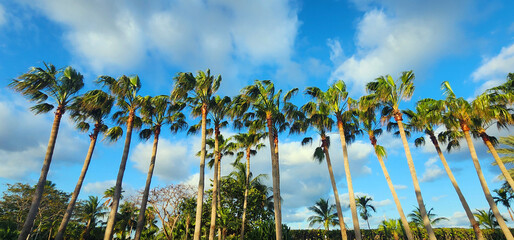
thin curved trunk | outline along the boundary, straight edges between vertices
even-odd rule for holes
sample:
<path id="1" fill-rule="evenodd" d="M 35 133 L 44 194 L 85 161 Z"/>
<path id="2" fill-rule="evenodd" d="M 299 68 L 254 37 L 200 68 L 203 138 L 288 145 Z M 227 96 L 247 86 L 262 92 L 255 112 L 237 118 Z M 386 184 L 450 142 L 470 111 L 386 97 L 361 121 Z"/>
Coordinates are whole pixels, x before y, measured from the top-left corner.
<path id="1" fill-rule="evenodd" d="M 92 223 L 91 219 L 89 219 L 85 229 L 84 234 L 83 234 L 81 239 L 86 240 L 90 239 L 89 238 L 89 236 L 91 228 Z"/>
<path id="2" fill-rule="evenodd" d="M 402 121 L 401 113 L 397 113 L 395 116 L 395 119 L 398 125 L 403 145 L 409 168 L 413 182 L 414 187 L 417 201 L 420 209 L 420 213 L 423 219 L 423 223 L 427 231 L 428 236 L 430 240 L 436 240 L 435 234 L 432 227 L 429 219 L 427 213 L 424 202 L 422 196 L 415 168 L 406 137 Z"/>
<path id="3" fill-rule="evenodd" d="M 96 143 L 99 132 L 99 127 L 97 123 L 93 132 L 90 136 L 90 144 L 79 178 L 73 193 L 70 201 L 68 205 L 64 216 L 58 230 L 55 240 L 62 240 L 68 223 L 71 217 L 79 194 L 86 174 L 91 160 Z"/>
<path id="4" fill-rule="evenodd" d="M 267 113 L 266 116 L 268 131 L 268 136 L 270 144 L 270 148 L 272 164 L 273 193 L 274 207 L 275 222 L 276 240 L 282 239 L 282 227 L 281 214 L 280 193 L 280 184 L 279 167 L 278 150 L 278 146 L 275 145 L 278 144 L 278 136 L 274 136 L 277 134 L 273 126 L 273 121 L 271 113 Z"/>
<path id="5" fill-rule="evenodd" d="M 242 223 L 240 236 L 240 240 L 244 240 L 245 223 L 246 219 L 247 201 L 249 188 L 250 182 L 250 162 L 251 150 L 249 146 L 246 150 L 246 180 L 244 196 L 243 210 L 242 219 Z"/>
<path id="6" fill-rule="evenodd" d="M 111 240 L 112 238 L 115 222 L 115 217 L 119 206 L 122 188 L 122 183 L 128 157 L 130 146 L 135 114 L 135 112 L 131 111 L 128 118 L 127 123 L 127 127 L 126 138 L 125 142 L 124 149 L 120 165 L 114 192 L 111 208 L 110 214 L 109 214 L 104 237 L 104 240 Z"/>
<path id="7" fill-rule="evenodd" d="M 465 137 L 473 162 L 475 168 L 487 201 L 499 225 L 507 240 L 513 240 L 514 238 L 512 234 L 506 224 L 497 207 L 491 194 L 481 168 L 471 137 L 469 132 L 469 128 L 466 124 L 461 122 L 461 127 L 465 135 Z"/>
<path id="8" fill-rule="evenodd" d="M 509 213 L 511 220 L 513 220 L 514 222 L 514 220 L 511 209 L 509 206 L 507 209 Z"/>
<path id="9" fill-rule="evenodd" d="M 431 132 L 430 137 L 430 138 L 442 162 L 446 172 L 454 188 L 458 195 L 460 201 L 472 226 L 476 236 L 477 240 L 482 240 L 484 239 L 481 231 L 479 227 L 479 225 L 475 219 L 473 213 L 472 213 L 468 204 L 462 193 L 450 168 L 440 148 L 437 138 Z"/>
<path id="10" fill-rule="evenodd" d="M 185 236 L 185 240 L 188 240 L 189 230 L 190 220 L 190 216 L 188 213 L 186 220 Z"/>
<path id="11" fill-rule="evenodd" d="M 209 232 L 209 240 L 213 240 L 215 235 L 216 227 L 217 205 L 218 196 L 219 176 L 218 177 L 220 155 L 219 154 L 219 142 L 218 137 L 220 133 L 219 131 L 219 127 L 217 125 L 215 128 L 214 144 L 215 142 L 214 157 L 215 155 L 214 168 L 213 187 L 211 209 L 210 229 Z"/>
<path id="12" fill-rule="evenodd" d="M 400 216 L 401 222 L 406 234 L 408 240 L 414 240 L 414 238 L 407 219 L 405 215 L 399 199 L 391 179 L 384 162 L 382 158 L 379 154 L 376 153 L 376 155 L 381 167 L 387 183 L 390 190 L 393 196 L 394 201 L 398 212 Z M 376 139 L 374 136 L 370 136 L 370 140 L 374 148 L 375 150 L 377 145 L 376 143 Z"/>
<path id="13" fill-rule="evenodd" d="M 217 199 L 217 203 L 218 209 L 221 209 L 221 193 L 220 195 L 221 189 L 221 157 L 220 155 L 220 159 L 218 162 L 218 184 Z M 218 239 L 221 240 L 221 226 L 218 225 Z M 221 216 L 222 215 L 218 214 L 218 218 L 221 218 Z"/>
<path id="14" fill-rule="evenodd" d="M 348 156 L 347 148 L 344 131 L 343 124 L 343 120 L 342 122 L 341 116 L 337 116 L 337 124 L 339 132 L 343 153 L 344 166 L 345 172 L 348 188 L 350 205 L 352 216 L 352 218 L 356 240 L 361 240 L 362 238 L 361 234 L 356 206 L 352 180 L 350 172 Z"/>
<path id="15" fill-rule="evenodd" d="M 64 113 L 63 107 L 59 106 L 56 111 L 55 114 L 51 132 L 44 161 L 39 179 L 34 193 L 32 198 L 32 202 L 26 219 L 18 237 L 18 240 L 25 240 L 31 232 L 36 216 L 38 213 L 41 200 L 46 182 L 46 180 L 49 170 L 58 133 L 61 120 Z"/>
<path id="16" fill-rule="evenodd" d="M 347 240 L 347 234 L 341 207 L 339 197 L 338 190 L 336 184 L 335 178 L 333 172 L 331 161 L 328 149 L 326 146 L 326 137 L 322 135 L 323 150 L 324 152 L 331 183 L 333 189 L 336 206 L 339 222 L 341 233 L 342 240 Z"/>
<path id="17" fill-rule="evenodd" d="M 202 209 L 203 205 L 204 183 L 205 162 L 206 150 L 206 127 L 207 107 L 205 103 L 202 106 L 202 111 L 201 134 L 201 152 L 200 156 L 199 179 L 196 211 L 195 225 L 194 240 L 200 240 L 201 235 L 201 231 Z"/>
<path id="18" fill-rule="evenodd" d="M 134 239 L 139 240 L 141 236 L 142 231 L 144 227 L 145 219 L 145 214 L 148 200 L 149 196 L 150 187 L 153 174 L 155 165 L 157 151 L 160 132 L 160 126 L 156 126 L 154 133 L 154 139 L 152 152 L 151 159 L 148 172 L 147 174 L 147 178 L 144 190 L 137 222 L 136 231 Z"/>
<path id="19" fill-rule="evenodd" d="M 489 136 L 485 131 L 484 129 L 481 129 L 480 134 L 481 137 L 485 145 L 486 145 L 493 156 L 503 175 L 508 183 L 511 187 L 511 189 L 514 189 L 514 181 L 512 177 L 506 168 L 503 162 L 499 156 L 495 148 L 492 144 Z"/>

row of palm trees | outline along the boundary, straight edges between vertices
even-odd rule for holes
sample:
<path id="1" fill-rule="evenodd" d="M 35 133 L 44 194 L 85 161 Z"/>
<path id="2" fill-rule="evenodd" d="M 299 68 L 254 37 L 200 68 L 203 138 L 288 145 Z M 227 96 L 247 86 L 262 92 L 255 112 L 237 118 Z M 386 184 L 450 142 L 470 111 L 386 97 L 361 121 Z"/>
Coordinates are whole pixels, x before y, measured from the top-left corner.
<path id="1" fill-rule="evenodd" d="M 509 74 L 506 84 L 490 89 L 471 102 L 455 96 L 448 82 L 444 82 L 442 86 L 446 96 L 445 100 L 424 99 L 417 103 L 416 111 L 402 111 L 399 107 L 401 101 L 410 99 L 414 91 L 414 75 L 412 71 L 403 72 L 399 79 L 395 80 L 388 74 L 366 84 L 368 94 L 357 100 L 350 98 L 344 82 L 340 80 L 333 84 L 325 92 L 316 87 L 309 87 L 304 92 L 313 99 L 300 108 L 289 101 L 299 90 L 295 88 L 283 94 L 282 90 L 276 90 L 273 81 L 259 80 L 241 90 L 241 94 L 233 98 L 216 96 L 221 83 L 221 76 L 211 76 L 210 71 L 199 71 L 195 77 L 192 73 L 180 73 L 175 78 L 170 96 L 143 97 L 138 94 L 142 84 L 138 76 L 122 76 L 116 79 L 108 76 L 100 76 L 97 82 L 110 91 L 92 90 L 80 96 L 76 95 L 83 86 L 83 76 L 72 68 L 58 69 L 49 63 L 42 68 L 35 67 L 11 82 L 10 86 L 37 104 L 31 108 L 37 114 L 51 111 L 55 107 L 54 123 L 41 173 L 32 204 L 19 239 L 25 239 L 30 234 L 52 158 L 60 121 L 65 111 L 70 110 L 72 118 L 77 122 L 78 129 L 88 131 L 92 124 L 91 142 L 81 175 L 55 239 L 62 239 L 63 233 L 70 218 L 94 149 L 98 135 L 104 132 L 106 139 L 114 141 L 121 138 L 125 130 L 125 142 L 104 239 L 112 239 L 115 216 L 120 202 L 121 188 L 133 131 L 143 126 L 149 127 L 140 132 L 141 139 L 154 138 L 153 150 L 139 216 L 135 239 L 139 239 L 162 125 L 169 125 L 172 133 L 187 127 L 182 109 L 189 105 L 193 117 L 200 116 L 202 121 L 190 127 L 189 132 L 201 131 L 199 183 L 198 185 L 194 240 L 200 239 L 207 135 L 214 133 L 214 160 L 213 196 L 216 196 L 219 189 L 220 160 L 220 130 L 228 125 L 227 118 L 234 119 L 234 127 L 248 130 L 234 138 L 247 157 L 247 178 L 250 171 L 250 155 L 267 133 L 272 164 L 276 240 L 282 238 L 278 134 L 289 129 L 289 133 L 304 133 L 313 128 L 321 136 L 321 146 L 315 149 L 314 158 L 320 161 L 326 160 L 335 198 L 342 239 L 348 239 L 328 149 L 331 141 L 328 135 L 333 125 L 337 126 L 343 151 L 344 169 L 350 198 L 352 218 L 356 239 L 361 239 L 358 217 L 346 146 L 360 133 L 367 133 L 379 161 L 394 199 L 408 238 L 413 239 L 406 218 L 382 158 L 387 155 L 385 149 L 378 144 L 376 137 L 382 133 L 381 125 L 395 118 L 388 129 L 398 128 L 414 185 L 414 189 L 425 228 L 431 240 L 436 239 L 427 214 L 406 136 L 410 131 L 424 131 L 431 138 L 473 226 L 477 239 L 484 239 L 449 168 L 437 141 L 449 142 L 448 147 L 458 146 L 458 139 L 464 135 L 482 186 L 485 196 L 507 239 L 514 239 L 502 219 L 485 181 L 471 139 L 470 131 L 480 136 L 494 156 L 496 161 L 511 186 L 514 186 L 514 183 L 494 149 L 494 138 L 486 134 L 485 129 L 494 123 L 500 127 L 506 127 L 513 123 L 510 108 L 513 99 L 514 74 Z M 209 239 L 214 239 L 217 200 L 213 197 Z M 116 126 L 108 128 L 104 121 L 116 105 L 117 111 L 111 115 Z M 444 125 L 447 130 L 436 138 L 434 132 L 435 126 Z M 403 113 L 411 120 L 404 127 Z M 241 229 L 241 240 L 244 236 L 244 215 Z M 302 145 L 312 141 L 312 138 L 303 139 Z M 416 145 L 422 144 L 424 139 L 416 139 Z M 377 114 L 381 112 L 380 121 L 377 121 Z M 206 127 L 212 123 L 213 130 Z"/>

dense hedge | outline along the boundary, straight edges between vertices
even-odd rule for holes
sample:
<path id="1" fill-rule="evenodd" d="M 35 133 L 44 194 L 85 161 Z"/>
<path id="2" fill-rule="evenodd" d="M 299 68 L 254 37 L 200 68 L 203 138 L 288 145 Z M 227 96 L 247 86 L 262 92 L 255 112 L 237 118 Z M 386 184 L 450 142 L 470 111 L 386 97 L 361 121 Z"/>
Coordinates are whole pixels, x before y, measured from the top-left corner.
<path id="1" fill-rule="evenodd" d="M 472 229 L 458 228 L 436 228 L 434 229 L 437 239 L 442 240 L 470 240 L 475 239 L 474 233 Z M 295 230 L 291 229 L 290 232 L 291 238 L 295 240 L 325 240 L 324 236 L 325 230 Z M 383 231 L 371 230 L 365 230 L 361 230 L 363 240 L 371 240 L 394 239 L 394 236 L 387 236 Z M 485 239 L 490 240 L 502 240 L 506 239 L 500 229 L 491 230 L 489 229 L 482 229 L 482 232 Z M 427 235 L 425 229 L 412 229 L 415 240 L 427 239 Z M 341 235 L 339 230 L 330 230 L 327 234 L 327 239 L 334 240 L 341 240 Z M 354 239 L 354 232 L 351 230 L 348 231 L 348 239 Z M 407 239 L 400 235 L 398 239 Z"/>

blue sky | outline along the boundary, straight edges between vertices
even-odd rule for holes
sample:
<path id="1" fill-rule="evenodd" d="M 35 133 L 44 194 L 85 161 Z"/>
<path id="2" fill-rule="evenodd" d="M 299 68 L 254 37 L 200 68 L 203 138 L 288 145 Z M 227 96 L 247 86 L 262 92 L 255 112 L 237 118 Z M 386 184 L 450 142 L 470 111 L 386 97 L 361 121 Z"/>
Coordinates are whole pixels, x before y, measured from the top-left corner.
<path id="1" fill-rule="evenodd" d="M 87 90 L 98 87 L 92 82 L 100 75 L 114 76 L 138 74 L 142 80 L 142 95 L 169 94 L 173 77 L 179 72 L 193 72 L 210 68 L 212 73 L 222 75 L 223 81 L 219 94 L 232 96 L 255 79 L 270 79 L 285 90 L 295 87 L 317 86 L 324 89 L 335 80 L 342 79 L 347 83 L 352 97 L 357 98 L 364 94 L 364 84 L 379 76 L 389 74 L 396 78 L 404 70 L 413 70 L 416 75 L 414 97 L 401 108 L 411 108 L 416 101 L 426 97 L 441 98 L 440 83 L 449 80 L 457 95 L 471 99 L 485 89 L 501 83 L 509 72 L 514 72 L 514 3 L 510 1 L 392 1 L 357 0 L 295 1 L 276 0 L 248 1 L 179 0 L 173 1 L 94 1 L 80 0 L 8 1 L 0 0 L 0 80 L 3 84 L 0 90 L 0 189 L 5 189 L 5 184 L 19 181 L 34 184 L 38 178 L 52 120 L 52 114 L 35 116 L 28 111 L 29 102 L 5 86 L 32 66 L 41 66 L 44 60 L 60 67 L 71 65 L 85 76 Z M 311 159 L 313 147 L 300 147 L 301 137 L 284 134 L 279 137 L 284 221 L 294 228 L 307 228 L 305 220 L 311 213 L 306 209 L 320 198 L 333 198 L 325 164 L 317 164 Z M 425 202 L 438 214 L 452 219 L 438 226 L 468 226 L 464 212 L 431 144 L 416 150 L 411 143 L 413 155 Z M 358 195 L 372 196 L 377 210 L 370 221 L 373 227 L 385 218 L 397 218 L 398 214 L 378 163 L 366 138 L 359 138 L 349 149 L 354 188 Z M 182 182 L 197 185 L 198 160 L 193 154 L 199 150 L 199 136 L 173 135 L 165 133 L 160 142 L 153 186 Z M 66 119 L 62 124 L 49 177 L 58 187 L 72 192 L 89 143 L 87 135 L 74 130 L 73 123 Z M 122 143 L 102 143 L 97 145 L 81 196 L 101 195 L 106 188 L 113 186 L 121 157 Z M 405 211 L 410 212 L 416 205 L 412 184 L 400 140 L 388 133 L 377 139 L 388 151 L 387 165 Z M 466 148 L 447 154 L 447 159 L 472 209 L 488 208 Z M 133 193 L 143 187 L 152 146 L 134 137 L 124 181 L 126 193 Z M 334 136 L 331 151 L 336 178 L 343 203 L 349 203 L 338 138 Z M 481 142 L 474 141 L 491 190 L 499 187 L 498 170 L 490 165 L 492 159 Z M 268 150 L 263 149 L 252 161 L 253 173 L 272 174 Z M 489 128 L 490 135 L 505 136 L 511 133 Z M 231 158 L 223 161 L 223 173 L 229 173 Z M 306 98 L 300 94 L 293 100 L 298 104 L 306 103 Z M 348 209 L 344 215 L 351 227 L 350 213 Z M 225 136 L 236 132 L 231 129 L 224 129 Z M 500 205 L 500 210 L 507 216 L 507 210 Z"/>

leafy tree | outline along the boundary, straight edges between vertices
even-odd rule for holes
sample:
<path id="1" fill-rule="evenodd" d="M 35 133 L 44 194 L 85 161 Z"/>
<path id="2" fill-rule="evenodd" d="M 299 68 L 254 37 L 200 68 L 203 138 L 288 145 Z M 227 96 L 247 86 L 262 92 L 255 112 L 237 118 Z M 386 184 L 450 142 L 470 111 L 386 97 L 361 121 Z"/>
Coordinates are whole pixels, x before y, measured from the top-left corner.
<path id="1" fill-rule="evenodd" d="M 292 108 L 293 105 L 288 102 L 291 98 L 298 91 L 297 87 L 289 91 L 282 97 L 282 90 L 275 91 L 275 86 L 270 80 L 256 80 L 253 85 L 247 86 L 241 90 L 239 105 L 247 106 L 245 107 L 237 107 L 245 111 L 251 105 L 254 111 L 256 118 L 262 121 L 265 120 L 268 133 L 272 165 L 273 196 L 275 219 L 275 232 L 277 240 L 282 238 L 282 221 L 280 195 L 280 180 L 279 161 L 278 138 L 278 133 L 286 128 L 285 117 L 281 110 L 285 110 L 281 108 L 282 104 L 285 109 Z"/>
<path id="2" fill-rule="evenodd" d="M 489 208 L 489 211 L 483 210 L 478 210 L 478 208 L 474 214 L 477 218 L 479 222 L 479 224 L 487 229 L 495 229 L 499 227 L 499 224 L 491 210 Z"/>
<path id="3" fill-rule="evenodd" d="M 407 100 L 412 97 L 414 90 L 413 82 L 415 77 L 412 71 L 407 71 L 402 73 L 401 77 L 395 81 L 390 75 L 382 76 L 367 84 L 366 87 L 368 92 L 372 93 L 372 96 L 376 97 L 385 106 L 382 110 L 382 119 L 385 121 L 389 121 L 393 116 L 398 126 L 409 168 L 413 182 L 415 192 L 421 215 L 430 240 L 436 240 L 435 234 L 428 218 L 415 169 L 413 161 L 404 128 L 402 114 L 399 108 L 400 100 Z"/>
<path id="4" fill-rule="evenodd" d="M 400 224 L 400 220 L 392 219 L 388 219 L 390 220 L 383 220 L 379 226 L 378 229 L 379 232 L 383 232 L 385 236 L 388 239 L 392 238 L 396 240 L 399 240 L 401 235 L 402 235 L 402 225 Z"/>
<path id="5" fill-rule="evenodd" d="M 514 221 L 513 215 L 512 215 L 510 202 L 514 197 L 509 191 L 503 188 L 492 190 L 498 195 L 492 198 L 494 199 L 496 204 L 500 203 L 507 208 L 507 209 L 512 220 Z"/>
<path id="6" fill-rule="evenodd" d="M 15 91 L 20 93 L 29 99 L 29 101 L 38 103 L 29 109 L 36 114 L 47 113 L 56 107 L 52 128 L 48 145 L 39 180 L 35 190 L 31 205 L 26 217 L 24 225 L 17 240 L 26 240 L 32 230 L 35 218 L 38 212 L 51 162 L 59 128 L 61 119 L 69 105 L 74 100 L 75 96 L 84 85 L 82 75 L 71 67 L 67 67 L 63 70 L 58 70 L 54 65 L 45 63 L 43 67 L 33 67 L 26 73 L 13 80 L 9 85 Z"/>
<path id="7" fill-rule="evenodd" d="M 198 109 L 201 111 L 192 111 L 193 116 L 201 115 L 201 148 L 199 178 L 197 201 L 196 218 L 194 240 L 200 240 L 201 229 L 202 211 L 204 190 L 205 174 L 206 140 L 206 132 L 207 116 L 210 110 L 209 105 L 212 96 L 219 88 L 221 81 L 221 76 L 213 77 L 210 73 L 209 68 L 206 72 L 199 71 L 196 77 L 191 73 L 180 73 L 173 79 L 175 80 L 174 87 L 171 93 L 172 99 L 173 101 L 182 100 L 190 105 L 194 109 Z"/>
<path id="8" fill-rule="evenodd" d="M 360 215 L 362 218 L 362 219 L 366 220 L 368 225 L 368 229 L 372 230 L 371 229 L 369 223 L 369 217 L 371 217 L 371 215 L 370 211 L 376 212 L 375 206 L 371 205 L 370 201 L 372 201 L 372 198 L 367 196 L 356 197 L 357 207 L 360 211 Z"/>
<path id="9" fill-rule="evenodd" d="M 421 215 L 420 210 L 417 206 L 409 215 L 408 213 L 408 217 L 410 217 L 412 222 L 418 227 L 422 227 L 424 225 L 423 222 L 423 218 Z M 427 213 L 427 215 L 429 219 L 431 224 L 436 224 L 442 221 L 447 220 L 445 221 L 449 220 L 448 218 L 444 217 L 435 217 L 438 216 L 434 213 L 432 213 L 433 209 L 432 207 Z"/>
<path id="10" fill-rule="evenodd" d="M 357 113 L 359 120 L 361 124 L 360 130 L 368 134 L 369 139 L 375 151 L 375 153 L 379 162 L 386 180 L 388 186 L 391 192 L 398 212 L 400 216 L 401 224 L 403 225 L 407 239 L 412 240 L 414 239 L 406 217 L 391 179 L 387 169 L 383 160 L 387 156 L 385 148 L 377 144 L 377 139 L 376 137 L 381 135 L 383 131 L 380 127 L 375 116 L 378 109 L 379 105 L 378 99 L 368 95 L 369 96 L 363 96 L 359 101 L 359 109 Z"/>
<path id="11" fill-rule="evenodd" d="M 352 106 L 355 102 L 353 99 L 349 98 L 344 81 L 340 80 L 329 87 L 329 88 L 325 93 L 316 87 L 310 87 L 306 88 L 305 93 L 315 99 L 318 103 L 322 104 L 324 109 L 336 117 L 336 122 L 339 133 L 343 154 L 343 158 L 346 178 L 347 182 L 350 201 L 350 206 L 355 234 L 356 239 L 359 240 L 362 238 L 358 219 L 352 180 L 349 165 L 347 146 L 347 142 L 350 142 L 354 136 L 349 135 L 347 127 L 350 123 L 355 121 L 353 115 Z M 343 240 L 347 240 L 346 229 L 340 218 L 340 224 L 344 227 L 341 227 L 343 236 L 342 235 Z"/>
<path id="12" fill-rule="evenodd" d="M 315 214 L 307 218 L 307 221 L 309 221 L 309 228 L 317 224 L 322 224 L 325 229 L 325 235 L 329 231 L 330 225 L 335 226 L 339 224 L 339 220 L 337 214 L 334 210 L 335 204 L 329 205 L 328 199 L 321 199 L 316 202 L 314 206 L 307 208 Z"/>
<path id="13" fill-rule="evenodd" d="M 90 145 L 79 178 L 72 196 L 60 225 L 55 239 L 59 240 L 63 239 L 66 227 L 71 217 L 86 174 L 95 148 L 97 139 L 99 134 L 105 132 L 108 126 L 104 124 L 104 119 L 109 115 L 115 99 L 106 93 L 100 90 L 94 90 L 88 92 L 82 96 L 78 97 L 71 107 L 71 115 L 73 119 L 77 124 L 77 128 L 85 132 L 89 131 L 90 127 L 90 123 L 87 122 L 91 120 L 94 127 L 91 134 L 89 135 L 90 139 Z"/>
<path id="14" fill-rule="evenodd" d="M 98 218 L 100 218 L 106 215 L 105 206 L 101 204 L 98 197 L 94 196 L 89 196 L 88 200 L 83 201 L 79 208 L 79 217 L 81 220 L 86 222 L 86 227 L 84 231 L 81 239 L 86 239 L 84 240 L 90 239 L 90 233 L 95 227 L 97 223 Z"/>
<path id="15" fill-rule="evenodd" d="M 58 221 L 63 217 L 70 195 L 56 188 L 56 185 L 49 181 L 47 181 L 45 185 L 45 189 L 42 196 L 42 200 L 39 207 L 38 214 L 34 222 L 34 228 L 29 233 L 31 238 L 53 238 L 54 231 L 57 226 Z M 2 199 L 0 201 L 0 220 L 6 222 L 15 224 L 17 230 L 21 230 L 24 225 L 24 218 L 29 210 L 31 204 L 32 196 L 37 186 L 31 186 L 27 184 L 16 183 L 14 184 L 7 184 L 7 189 L 3 193 Z"/>
<path id="16" fill-rule="evenodd" d="M 402 112 L 410 119 L 407 125 L 407 129 L 425 133 L 429 137 L 437 152 L 447 174 L 455 190 L 464 209 L 477 238 L 480 240 L 484 239 L 478 223 L 477 223 L 465 198 L 461 191 L 459 186 L 445 158 L 439 145 L 439 141 L 435 134 L 435 127 L 439 124 L 443 122 L 443 114 L 444 110 L 443 108 L 444 102 L 431 99 L 423 99 L 417 103 L 415 112 L 411 110 L 406 110 Z M 456 134 L 448 131 L 440 135 L 439 139 L 446 143 L 448 137 L 452 136 L 449 134 Z M 425 139 L 423 135 L 415 140 L 415 146 L 418 147 L 425 144 Z"/>
<path id="17" fill-rule="evenodd" d="M 338 190 L 336 184 L 335 178 L 333 173 L 331 161 L 329 153 L 330 138 L 326 133 L 331 131 L 334 124 L 334 122 L 329 116 L 330 112 L 328 111 L 328 107 L 325 102 L 314 103 L 316 102 L 310 102 L 301 107 L 303 112 L 307 115 L 305 119 L 301 119 L 295 122 L 291 128 L 291 132 L 299 133 L 302 132 L 306 132 L 309 127 L 313 127 L 319 135 L 321 139 L 321 146 L 315 148 L 313 158 L 320 163 L 324 160 L 326 160 L 328 170 L 335 199 L 335 206 L 337 211 L 338 221 L 341 228 L 341 237 L 346 239 L 346 229 L 342 213 L 341 205 L 340 204 Z M 312 137 L 307 137 L 302 140 L 302 146 L 308 143 L 312 143 Z"/>
<path id="18" fill-rule="evenodd" d="M 109 215 L 105 233 L 104 240 L 110 240 L 112 237 L 116 219 L 115 218 L 120 202 L 122 189 L 122 183 L 128 157 L 130 146 L 133 127 L 138 128 L 141 124 L 140 118 L 136 116 L 136 111 L 141 107 L 142 99 L 138 94 L 141 87 L 141 83 L 138 75 L 129 77 L 124 75 L 116 79 L 109 76 L 100 76 L 97 81 L 107 87 L 111 93 L 116 99 L 116 104 L 120 110 L 113 114 L 113 119 L 115 119 L 119 125 L 126 124 L 126 132 L 124 148 L 116 181 L 110 214 Z M 107 130 L 106 136 L 110 141 L 115 141 L 122 137 L 123 131 L 120 125 Z"/>
<path id="19" fill-rule="evenodd" d="M 130 239 L 131 233 L 135 228 L 137 224 L 137 219 L 138 209 L 135 203 L 131 201 L 125 201 L 121 204 L 119 213 L 116 216 L 117 219 L 114 231 L 118 239 L 122 240 L 126 240 Z"/>
<path id="20" fill-rule="evenodd" d="M 174 104 L 170 103 L 168 96 L 162 95 L 161 96 L 149 97 L 144 98 L 141 110 L 142 122 L 149 127 L 140 132 L 140 138 L 147 140 L 153 135 L 154 137 L 152 153 L 144 191 L 138 217 L 136 231 L 134 239 L 139 240 L 141 236 L 145 223 L 146 209 L 155 163 L 159 138 L 162 126 L 168 124 L 172 133 L 175 133 L 180 130 L 185 128 L 187 125 L 184 114 L 180 112 L 184 107 L 184 104 L 178 103 Z"/>
<path id="21" fill-rule="evenodd" d="M 480 166 L 473 142 L 471 137 L 470 130 L 471 121 L 473 112 L 472 111 L 472 106 L 468 101 L 461 97 L 457 98 L 447 81 L 442 83 L 442 88 L 446 97 L 444 103 L 447 110 L 445 114 L 445 124 L 447 129 L 454 130 L 460 129 L 464 134 L 470 153 L 471 157 L 485 196 L 487 201 L 501 228 L 507 239 L 514 239 L 506 224 L 501 216 L 492 196 Z"/>

